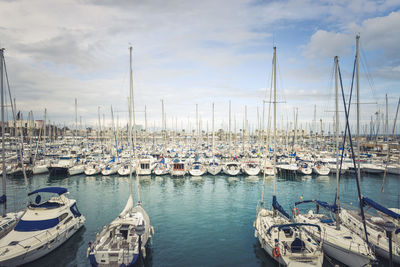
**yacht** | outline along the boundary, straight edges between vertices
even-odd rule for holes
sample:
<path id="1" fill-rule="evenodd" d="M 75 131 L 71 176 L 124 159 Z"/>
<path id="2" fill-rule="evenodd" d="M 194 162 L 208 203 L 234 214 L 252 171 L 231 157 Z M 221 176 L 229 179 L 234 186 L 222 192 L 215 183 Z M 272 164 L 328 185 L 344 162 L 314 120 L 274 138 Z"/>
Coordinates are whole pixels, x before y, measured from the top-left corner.
<path id="1" fill-rule="evenodd" d="M 78 210 L 75 200 L 66 198 L 68 189 L 60 187 L 47 187 L 28 193 L 30 200 L 26 211 L 13 230 L 3 237 L 0 241 L 0 266 L 19 266 L 33 261 L 49 253 L 61 245 L 80 229 L 85 224 L 85 218 Z"/>

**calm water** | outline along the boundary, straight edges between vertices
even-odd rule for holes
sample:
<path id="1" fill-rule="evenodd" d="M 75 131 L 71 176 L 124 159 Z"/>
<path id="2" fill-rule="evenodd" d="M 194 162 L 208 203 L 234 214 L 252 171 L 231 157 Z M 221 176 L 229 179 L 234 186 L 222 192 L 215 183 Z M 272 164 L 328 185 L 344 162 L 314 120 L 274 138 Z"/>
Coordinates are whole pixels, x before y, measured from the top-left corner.
<path id="1" fill-rule="evenodd" d="M 140 177 L 141 196 L 143 204 L 149 215 L 155 231 L 150 254 L 146 261 L 148 266 L 277 266 L 260 247 L 254 236 L 253 222 L 256 215 L 256 206 L 261 194 L 262 177 L 248 177 L 240 176 L 236 182 L 230 182 L 228 176 L 221 175 L 217 176 L 203 176 L 201 182 L 192 182 L 189 176 L 178 179 L 172 179 L 168 176 L 160 177 Z M 83 175 L 63 178 L 53 178 L 43 175 L 30 178 L 30 190 L 48 186 L 59 186 L 68 188 L 70 193 L 69 197 L 77 200 L 78 207 L 86 219 L 85 227 L 59 248 L 43 258 L 28 266 L 90 266 L 86 257 L 87 243 L 95 239 L 95 234 L 118 215 L 125 205 L 129 192 L 129 178 L 115 176 L 107 177 L 87 177 Z M 335 194 L 336 181 L 334 176 L 314 177 L 300 176 L 296 178 L 278 178 L 277 185 L 278 199 L 281 204 L 288 212 L 301 195 L 305 199 L 316 198 L 332 202 Z M 400 181 L 397 176 L 388 176 L 385 185 L 385 193 L 380 193 L 382 179 L 377 176 L 363 176 L 362 181 L 362 189 L 364 194 L 389 207 L 399 207 Z M 10 211 L 25 207 L 26 191 L 23 179 L 10 179 L 7 183 L 8 207 Z M 352 177 L 343 177 L 341 183 L 341 203 L 357 205 L 356 183 Z M 272 200 L 273 180 L 268 177 L 265 184 L 265 202 L 270 205 Z M 332 266 L 326 260 L 324 266 Z"/>

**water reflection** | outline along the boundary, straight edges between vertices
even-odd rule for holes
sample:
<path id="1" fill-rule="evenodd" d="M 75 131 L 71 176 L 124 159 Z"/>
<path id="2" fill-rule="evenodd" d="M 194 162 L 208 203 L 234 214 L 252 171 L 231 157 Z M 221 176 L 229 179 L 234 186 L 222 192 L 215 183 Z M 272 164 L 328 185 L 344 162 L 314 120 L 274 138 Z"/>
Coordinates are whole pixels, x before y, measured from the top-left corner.
<path id="1" fill-rule="evenodd" d="M 189 180 L 191 181 L 189 182 L 196 183 L 203 183 L 204 181 L 204 180 L 202 177 L 198 176 L 192 176 Z"/>
<path id="2" fill-rule="evenodd" d="M 49 266 L 66 266 L 77 265 L 76 260 L 78 253 L 79 248 L 82 244 L 83 240 L 83 236 L 86 230 L 85 226 L 83 226 L 63 244 L 53 251 L 51 253 L 51 257 L 43 257 L 38 260 L 28 264 L 26 266 L 38 267 Z"/>
<path id="3" fill-rule="evenodd" d="M 259 180 L 259 176 L 249 176 L 245 178 L 245 181 L 248 182 L 253 183 L 257 183 Z"/>

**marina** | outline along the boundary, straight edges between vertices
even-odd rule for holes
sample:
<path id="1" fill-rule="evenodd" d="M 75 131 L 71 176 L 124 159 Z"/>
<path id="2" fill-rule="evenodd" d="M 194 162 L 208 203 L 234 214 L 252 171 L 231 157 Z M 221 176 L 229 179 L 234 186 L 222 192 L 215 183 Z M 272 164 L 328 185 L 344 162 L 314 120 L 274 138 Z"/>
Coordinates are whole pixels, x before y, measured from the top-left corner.
<path id="1" fill-rule="evenodd" d="M 140 180 L 142 199 L 154 227 L 154 234 L 146 266 L 268 266 L 278 266 L 262 249 L 254 235 L 253 221 L 256 219 L 255 208 L 261 192 L 262 176 L 251 179 L 245 176 L 237 176 L 236 180 L 221 174 L 214 176 L 206 174 L 201 182 L 192 182 L 189 176 L 176 179 L 169 176 L 155 177 L 143 176 Z M 80 175 L 68 177 L 58 177 L 52 178 L 47 175 L 39 175 L 33 177 L 30 183 L 32 187 L 59 186 L 69 188 L 70 194 L 78 203 L 80 212 L 86 216 L 86 222 L 83 228 L 61 247 L 28 266 L 89 266 L 89 261 L 86 256 L 88 243 L 94 240 L 96 233 L 115 218 L 125 206 L 129 182 L 127 178 L 118 176 L 90 176 Z M 278 177 L 277 186 L 280 193 L 280 204 L 289 211 L 301 196 L 305 199 L 316 197 L 327 200 L 334 199 L 336 182 L 335 177 L 331 175 L 312 177 L 302 176 L 295 179 Z M 388 175 L 384 194 L 380 193 L 381 178 L 373 175 L 363 175 L 362 188 L 365 194 L 376 197 L 381 203 L 391 207 L 398 207 L 399 203 L 400 182 L 397 176 Z M 26 190 L 22 178 L 9 178 L 7 182 L 8 188 L 8 206 L 17 210 L 24 207 Z M 345 176 L 341 182 L 341 202 L 356 209 L 357 198 L 355 180 L 351 177 Z M 268 178 L 266 184 L 266 196 L 272 196 L 272 179 Z M 387 266 L 387 262 L 381 260 L 378 266 Z M 332 266 L 325 258 L 324 266 Z M 303 213 L 308 209 L 299 207 Z"/>
<path id="2" fill-rule="evenodd" d="M 0 266 L 181 267 L 191 266 L 384 267 L 400 266 L 400 129 L 398 123 L 400 107 L 400 71 L 398 47 L 400 40 L 400 4 L 395 1 L 225 1 L 93 1 L 65 0 L 59 1 L 0 1 L 0 128 L 0 172 L 1 182 L 0 205 Z"/>

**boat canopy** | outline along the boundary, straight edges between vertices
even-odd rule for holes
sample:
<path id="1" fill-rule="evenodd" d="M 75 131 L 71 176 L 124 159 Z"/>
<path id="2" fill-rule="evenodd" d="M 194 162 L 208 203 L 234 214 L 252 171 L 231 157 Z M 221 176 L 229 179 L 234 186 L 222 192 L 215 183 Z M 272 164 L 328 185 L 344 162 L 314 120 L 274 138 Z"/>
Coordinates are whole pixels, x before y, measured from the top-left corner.
<path id="1" fill-rule="evenodd" d="M 282 229 L 291 228 L 289 227 L 305 226 L 309 226 L 318 228 L 319 231 L 321 231 L 321 229 L 319 225 L 306 223 L 291 223 L 293 224 L 288 224 L 272 225 L 267 231 L 267 236 L 273 228 L 278 228 L 278 232 L 279 231 Z"/>
<path id="2" fill-rule="evenodd" d="M 28 196 L 38 193 L 44 192 L 49 193 L 55 193 L 59 195 L 61 195 L 69 191 L 65 188 L 59 187 L 46 187 L 44 188 L 43 188 L 33 191 L 29 193 L 28 192 Z"/>
<path id="3" fill-rule="evenodd" d="M 313 202 L 320 206 L 321 206 L 326 209 L 332 212 L 336 213 L 338 209 L 337 205 L 336 204 L 332 204 L 332 205 L 324 201 L 316 200 L 312 199 L 314 200 L 306 200 L 295 202 L 295 206 L 305 203 L 309 203 Z"/>
<path id="4" fill-rule="evenodd" d="M 277 201 L 276 196 L 273 196 L 273 201 L 272 205 L 274 209 L 278 210 L 281 214 L 288 218 L 290 218 L 290 216 L 289 215 Z"/>
<path id="5" fill-rule="evenodd" d="M 362 204 L 363 206 L 367 206 L 367 205 L 374 208 L 391 217 L 395 219 L 400 219 L 400 214 L 399 214 L 388 209 L 376 202 L 366 197 L 362 197 Z"/>

